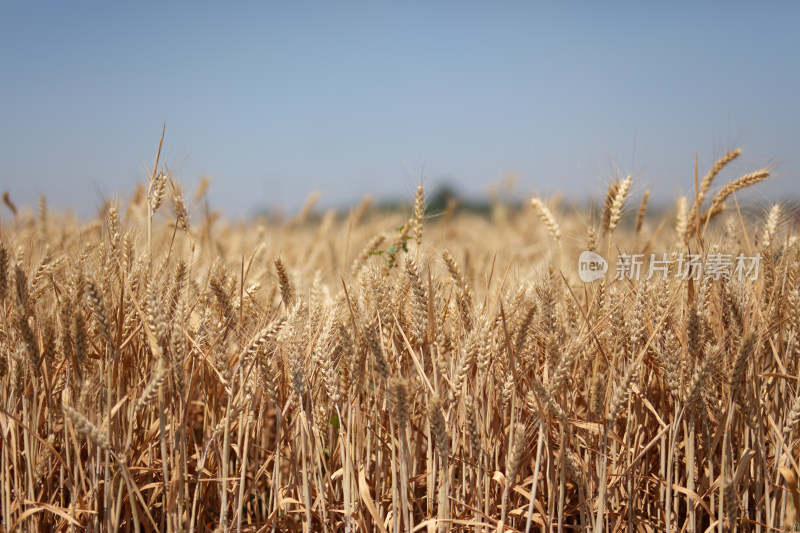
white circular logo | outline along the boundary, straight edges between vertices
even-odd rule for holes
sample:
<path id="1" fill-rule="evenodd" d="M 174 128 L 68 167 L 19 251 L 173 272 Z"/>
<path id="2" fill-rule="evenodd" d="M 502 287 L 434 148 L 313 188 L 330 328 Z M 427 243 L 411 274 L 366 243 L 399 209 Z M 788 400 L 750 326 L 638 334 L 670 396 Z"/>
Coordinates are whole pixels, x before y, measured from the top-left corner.
<path id="1" fill-rule="evenodd" d="M 603 257 L 596 253 L 588 250 L 582 252 L 579 257 L 578 264 L 579 277 L 583 282 L 588 283 L 604 278 L 608 268 L 608 263 Z"/>

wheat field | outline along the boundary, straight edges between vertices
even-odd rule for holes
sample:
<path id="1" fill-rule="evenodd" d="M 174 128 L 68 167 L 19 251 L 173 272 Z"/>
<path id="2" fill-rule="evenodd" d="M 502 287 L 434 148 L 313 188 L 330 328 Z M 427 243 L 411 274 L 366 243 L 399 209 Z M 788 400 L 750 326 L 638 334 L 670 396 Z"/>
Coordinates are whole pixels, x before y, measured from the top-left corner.
<path id="1" fill-rule="evenodd" d="M 780 206 L 752 215 L 741 209 L 735 193 L 768 177 L 768 170 L 727 177 L 725 166 L 741 153 L 734 149 L 700 177 L 686 179 L 695 192 L 664 214 L 650 215 L 631 178 L 614 179 L 596 213 L 578 213 L 535 197 L 520 208 L 496 204 L 490 217 L 449 209 L 441 213 L 427 213 L 422 186 L 403 213 L 376 211 L 366 201 L 348 213 L 317 216 L 307 209 L 291 220 L 230 223 L 207 209 L 207 190 L 186 197 L 157 159 L 150 178 L 131 199 L 108 203 L 88 222 L 48 210 L 45 198 L 35 210 L 18 209 L 7 196 L 0 233 L 0 531 L 300 531 L 304 532 L 513 531 L 798 531 L 798 333 L 800 329 L 800 250 L 790 211 Z M 718 255 L 761 257 L 757 276 L 679 276 L 677 258 L 695 253 L 705 265 Z M 615 276 L 618 254 L 654 254 L 673 265 L 651 277 Z M 608 271 L 598 281 L 582 283 L 577 258 L 586 249 L 608 259 Z"/>

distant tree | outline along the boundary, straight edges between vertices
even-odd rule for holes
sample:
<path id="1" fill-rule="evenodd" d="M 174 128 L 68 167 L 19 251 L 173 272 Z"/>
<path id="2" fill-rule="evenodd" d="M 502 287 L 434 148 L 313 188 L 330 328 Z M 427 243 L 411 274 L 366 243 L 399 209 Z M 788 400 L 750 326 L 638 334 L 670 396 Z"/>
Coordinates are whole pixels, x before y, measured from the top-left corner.
<path id="1" fill-rule="evenodd" d="M 458 204 L 462 204 L 460 196 L 452 185 L 448 184 L 444 184 L 437 187 L 433 193 L 428 199 L 426 209 L 426 213 L 431 214 L 435 214 L 444 212 L 448 204 L 451 200 L 455 200 Z"/>

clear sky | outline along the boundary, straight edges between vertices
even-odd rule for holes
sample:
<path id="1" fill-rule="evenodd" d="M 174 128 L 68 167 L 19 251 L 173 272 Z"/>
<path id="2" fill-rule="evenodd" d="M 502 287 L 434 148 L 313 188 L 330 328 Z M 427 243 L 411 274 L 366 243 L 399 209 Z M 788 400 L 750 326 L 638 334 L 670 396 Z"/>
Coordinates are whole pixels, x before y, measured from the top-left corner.
<path id="1" fill-rule="evenodd" d="M 479 199 L 508 172 L 518 176 L 517 195 L 561 193 L 579 199 L 602 194 L 606 177 L 617 168 L 638 178 L 638 187 L 668 200 L 693 190 L 694 156 L 698 153 L 701 173 L 727 150 L 742 145 L 745 153 L 735 170 L 742 173 L 773 163 L 779 177 L 758 189 L 762 199 L 800 193 L 800 2 L 365 2 L 0 2 L 0 185 L 17 203 L 33 205 L 42 193 L 51 204 L 91 214 L 104 196 L 128 195 L 152 163 L 162 125 L 166 121 L 165 161 L 189 187 L 208 174 L 212 204 L 234 215 L 247 215 L 262 207 L 296 209 L 312 191 L 319 190 L 328 205 L 350 205 L 369 192 L 376 197 L 410 197 L 420 176 L 432 187 L 446 182 Z M 734 171 L 719 180 L 738 177 Z"/>

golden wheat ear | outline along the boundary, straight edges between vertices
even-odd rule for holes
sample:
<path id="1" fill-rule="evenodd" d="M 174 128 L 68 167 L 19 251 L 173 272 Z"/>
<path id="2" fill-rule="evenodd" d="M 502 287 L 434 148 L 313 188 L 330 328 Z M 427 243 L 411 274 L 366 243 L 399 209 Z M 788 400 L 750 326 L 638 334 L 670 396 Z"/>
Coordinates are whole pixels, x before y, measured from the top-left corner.
<path id="1" fill-rule="evenodd" d="M 546 227 L 551 236 L 556 242 L 560 241 L 561 235 L 560 227 L 558 223 L 549 208 L 544 204 L 540 198 L 532 198 L 531 204 Z"/>
<path id="2" fill-rule="evenodd" d="M 649 199 L 650 195 L 650 191 L 648 189 L 643 196 L 637 213 L 635 227 L 635 231 L 637 235 L 641 232 Z"/>

